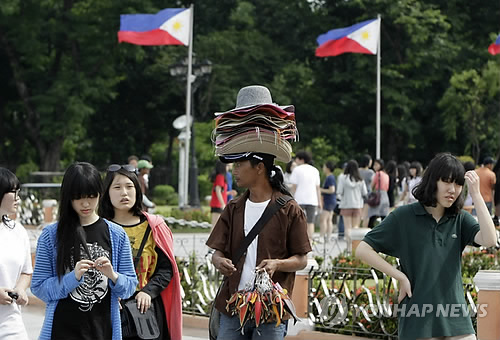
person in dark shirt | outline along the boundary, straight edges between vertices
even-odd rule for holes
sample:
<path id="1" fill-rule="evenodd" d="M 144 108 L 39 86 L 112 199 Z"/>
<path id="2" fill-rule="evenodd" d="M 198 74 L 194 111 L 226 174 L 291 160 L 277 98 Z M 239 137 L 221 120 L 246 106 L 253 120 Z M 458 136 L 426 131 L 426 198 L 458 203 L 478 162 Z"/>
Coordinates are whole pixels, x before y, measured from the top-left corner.
<path id="1" fill-rule="evenodd" d="M 178 340 L 182 339 L 180 280 L 173 252 L 173 244 L 172 233 L 161 216 L 151 215 L 143 211 L 141 187 L 135 169 L 129 165 L 120 165 L 114 164 L 109 166 L 104 183 L 104 191 L 99 210 L 99 214 L 123 227 L 130 240 L 133 256 L 137 257 L 143 239 L 147 233 L 146 242 L 137 264 L 136 272 L 139 283 L 132 298 L 136 301 L 138 309 L 143 313 L 153 306 L 160 331 L 159 336 L 154 339 L 163 340 L 167 339 Z"/>
<path id="2" fill-rule="evenodd" d="M 118 226 L 99 217 L 96 212 L 103 186 L 100 174 L 93 165 L 83 162 L 78 162 L 69 166 L 64 175 L 62 183 L 58 222 L 45 227 L 39 237 L 36 254 L 36 262 L 32 282 L 32 292 L 47 304 L 44 322 L 39 339 L 90 340 L 121 340 L 121 328 L 118 301 L 131 296 L 137 283 L 132 262 L 130 244 L 126 233 Z"/>
<path id="3" fill-rule="evenodd" d="M 463 289 L 461 270 L 462 253 L 467 245 L 490 247 L 496 245 L 497 237 L 493 222 L 480 192 L 479 177 L 475 171 L 465 171 L 461 162 L 450 153 L 443 153 L 435 156 L 426 170 L 421 181 L 413 191 L 417 202 L 397 208 L 375 228 L 369 232 L 358 246 L 355 253 L 359 259 L 399 281 L 398 308 L 394 310 L 399 318 L 399 339 L 406 340 L 433 338 L 470 340 L 475 339 L 474 330 L 470 317 L 467 313 L 439 313 L 448 306 L 460 306 L 462 311 L 467 310 Z M 464 201 L 462 190 L 466 182 L 478 213 L 477 220 L 462 209 Z M 379 252 L 399 258 L 401 268 L 394 267 L 378 255 Z"/>

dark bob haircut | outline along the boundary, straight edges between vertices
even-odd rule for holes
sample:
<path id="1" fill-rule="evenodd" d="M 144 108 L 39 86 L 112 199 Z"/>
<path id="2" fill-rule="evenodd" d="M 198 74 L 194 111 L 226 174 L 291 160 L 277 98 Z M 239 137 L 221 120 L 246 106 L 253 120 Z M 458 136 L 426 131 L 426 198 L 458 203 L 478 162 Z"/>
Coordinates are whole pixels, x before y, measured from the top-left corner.
<path id="1" fill-rule="evenodd" d="M 115 215 L 115 211 L 110 199 L 109 192 L 111 185 L 114 179 L 118 175 L 122 175 L 126 177 L 131 180 L 135 188 L 136 192 L 135 203 L 129 211 L 136 216 L 142 216 L 143 205 L 142 204 L 143 196 L 138 178 L 134 171 L 128 171 L 122 167 L 116 171 L 108 171 L 105 178 L 104 183 L 104 189 L 103 194 L 100 201 L 98 212 L 100 216 L 109 220 L 113 219 Z"/>
<path id="2" fill-rule="evenodd" d="M 0 167 L 0 205 L 2 201 L 5 194 L 14 190 L 19 190 L 20 188 L 20 183 L 16 175 L 6 168 Z"/>
<path id="3" fill-rule="evenodd" d="M 412 194 L 417 198 L 420 203 L 426 206 L 437 207 L 437 201 L 436 194 L 437 192 L 437 184 L 439 180 L 450 183 L 454 182 L 462 187 L 465 182 L 465 169 L 461 162 L 454 156 L 449 153 L 440 153 L 432 159 L 424 173 L 422 180 L 413 190 Z M 451 207 L 446 209 L 446 212 L 454 213 L 455 214 L 460 212 L 464 203 L 463 190 Z"/>

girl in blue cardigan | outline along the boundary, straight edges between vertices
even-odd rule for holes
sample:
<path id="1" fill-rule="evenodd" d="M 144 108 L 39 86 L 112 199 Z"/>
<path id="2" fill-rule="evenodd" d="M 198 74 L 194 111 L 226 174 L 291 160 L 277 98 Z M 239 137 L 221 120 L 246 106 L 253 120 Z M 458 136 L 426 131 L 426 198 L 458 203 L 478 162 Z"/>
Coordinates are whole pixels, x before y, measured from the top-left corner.
<path id="1" fill-rule="evenodd" d="M 103 187 L 100 175 L 94 166 L 88 163 L 78 162 L 71 165 L 66 171 L 62 182 L 58 222 L 44 228 L 38 241 L 35 265 L 32 282 L 32 292 L 47 304 L 45 318 L 39 339 L 81 339 L 96 340 L 121 339 L 121 330 L 119 308 L 119 298 L 127 298 L 132 295 L 137 284 L 128 237 L 121 227 L 101 218 L 95 213 Z"/>

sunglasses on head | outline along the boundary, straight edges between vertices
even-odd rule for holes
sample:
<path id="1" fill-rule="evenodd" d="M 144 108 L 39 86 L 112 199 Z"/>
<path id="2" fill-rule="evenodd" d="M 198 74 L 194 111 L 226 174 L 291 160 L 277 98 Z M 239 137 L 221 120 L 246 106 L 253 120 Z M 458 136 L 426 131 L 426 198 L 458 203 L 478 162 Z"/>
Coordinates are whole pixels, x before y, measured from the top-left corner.
<path id="1" fill-rule="evenodd" d="M 135 173 L 137 174 L 137 170 L 133 165 L 127 164 L 123 165 L 115 164 L 111 164 L 107 169 L 108 172 L 115 172 L 123 168 L 124 170 Z"/>

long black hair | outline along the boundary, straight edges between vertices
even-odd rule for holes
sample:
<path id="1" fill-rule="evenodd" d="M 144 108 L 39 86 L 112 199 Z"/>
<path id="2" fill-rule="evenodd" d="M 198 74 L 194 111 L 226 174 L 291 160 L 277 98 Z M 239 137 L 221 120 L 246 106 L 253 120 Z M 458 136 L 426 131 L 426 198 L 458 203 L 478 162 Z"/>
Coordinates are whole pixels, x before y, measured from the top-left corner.
<path id="1" fill-rule="evenodd" d="M 99 206 L 98 213 L 101 217 L 111 220 L 115 217 L 114 205 L 113 207 L 109 194 L 109 190 L 114 179 L 117 175 L 122 175 L 126 177 L 131 180 L 135 188 L 136 192 L 136 200 L 134 206 L 128 211 L 135 216 L 142 216 L 143 205 L 142 204 L 143 197 L 139 181 L 137 176 L 135 172 L 121 168 L 116 171 L 108 171 L 104 181 L 104 188 L 103 193 L 101 197 Z"/>
<path id="2" fill-rule="evenodd" d="M 4 196 L 4 195 L 10 192 L 19 190 L 20 188 L 20 183 L 16 175 L 6 168 L 0 167 L 0 206 Z M 7 218 L 6 214 L 5 216 L 1 216 L 3 222 Z"/>
<path id="3" fill-rule="evenodd" d="M 361 181 L 362 179 L 360 175 L 359 170 L 358 164 L 356 160 L 349 160 L 346 165 L 344 170 L 344 174 L 349 176 L 352 181 Z"/>
<path id="4" fill-rule="evenodd" d="M 262 160 L 255 158 L 250 158 L 249 160 L 252 167 L 256 166 L 262 162 L 266 170 L 266 174 L 271 186 L 274 191 L 278 191 L 286 195 L 293 197 L 284 183 L 284 178 L 282 170 L 279 166 L 273 164 L 274 160 L 274 156 L 267 154 L 263 154 L 259 153 L 256 155 L 262 156 Z"/>
<path id="5" fill-rule="evenodd" d="M 224 178 L 225 184 L 227 180 L 226 178 L 227 166 L 227 165 L 221 161 L 217 159 L 214 170 L 210 176 L 211 182 L 215 182 L 217 175 L 222 174 Z"/>
<path id="6" fill-rule="evenodd" d="M 74 262 L 78 262 L 81 258 L 80 253 L 80 246 L 82 246 L 90 259 L 90 254 L 86 243 L 84 231 L 77 213 L 73 208 L 72 203 L 73 200 L 89 197 L 98 197 L 102 192 L 103 187 L 101 177 L 99 172 L 92 164 L 84 162 L 75 162 L 67 168 L 63 178 L 60 194 L 60 201 L 57 232 L 57 259 L 56 270 L 59 278 L 62 278 L 71 263 L 71 254 L 73 254 Z"/>
<path id="7" fill-rule="evenodd" d="M 462 187 L 465 182 L 465 170 L 463 165 L 456 157 L 449 153 L 440 153 L 433 158 L 425 171 L 421 182 L 413 189 L 412 193 L 417 200 L 422 204 L 426 206 L 435 207 L 437 206 L 437 199 L 436 195 L 437 189 L 437 184 L 439 180 L 450 183 L 454 182 Z M 463 190 L 451 207 L 448 208 L 444 211 L 456 214 L 460 212 L 464 203 Z"/>

